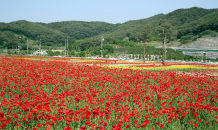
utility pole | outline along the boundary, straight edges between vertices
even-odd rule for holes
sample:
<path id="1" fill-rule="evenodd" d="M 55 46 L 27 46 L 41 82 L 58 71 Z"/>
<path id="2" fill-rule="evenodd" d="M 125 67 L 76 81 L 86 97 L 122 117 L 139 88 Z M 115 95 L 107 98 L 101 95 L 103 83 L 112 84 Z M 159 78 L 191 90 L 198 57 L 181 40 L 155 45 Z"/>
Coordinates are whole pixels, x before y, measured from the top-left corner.
<path id="1" fill-rule="evenodd" d="M 66 38 L 65 40 L 65 58 L 66 56 Z"/>
<path id="2" fill-rule="evenodd" d="M 104 43 L 102 43 L 104 40 L 103 36 L 101 39 L 101 59 L 103 56 L 103 51 L 102 44 Z"/>
<path id="3" fill-rule="evenodd" d="M 40 50 L 39 48 L 40 52 L 40 57 L 42 55 L 41 48 L 41 38 L 40 40 Z"/>
<path id="4" fill-rule="evenodd" d="M 27 40 L 27 56 L 28 54 L 28 38 Z"/>
<path id="5" fill-rule="evenodd" d="M 19 40 L 18 42 L 18 56 L 19 54 Z"/>
<path id="6" fill-rule="evenodd" d="M 68 56 L 68 36 L 67 38 L 67 58 Z"/>
<path id="7" fill-rule="evenodd" d="M 40 40 L 40 48 L 39 48 L 41 52 L 41 38 Z"/>

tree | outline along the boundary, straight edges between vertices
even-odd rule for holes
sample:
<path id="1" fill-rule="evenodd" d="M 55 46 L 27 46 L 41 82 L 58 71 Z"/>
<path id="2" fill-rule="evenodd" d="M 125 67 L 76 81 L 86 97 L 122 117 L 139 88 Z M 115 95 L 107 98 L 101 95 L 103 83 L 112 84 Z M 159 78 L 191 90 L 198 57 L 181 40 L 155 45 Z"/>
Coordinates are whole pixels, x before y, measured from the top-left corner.
<path id="1" fill-rule="evenodd" d="M 140 33 L 137 37 L 138 40 L 143 41 L 144 41 L 144 47 L 143 60 L 143 64 L 145 64 L 145 53 L 146 41 L 150 36 L 152 34 L 151 25 L 149 24 L 145 24 L 147 25 L 143 26 L 143 28 L 142 28 Z"/>
<path id="2" fill-rule="evenodd" d="M 191 60 L 194 61 L 194 57 L 192 56 L 191 55 Z"/>
<path id="3" fill-rule="evenodd" d="M 203 61 L 205 62 L 206 61 L 206 57 L 203 57 Z"/>
<path id="4" fill-rule="evenodd" d="M 199 61 L 200 59 L 200 63 L 202 61 L 202 57 L 200 55 Z"/>
<path id="5" fill-rule="evenodd" d="M 69 45 L 68 48 L 69 51 L 72 51 L 73 49 L 72 45 Z"/>
<path id="6" fill-rule="evenodd" d="M 86 52 L 82 51 L 79 53 L 79 57 L 85 57 L 85 53 Z"/>
<path id="7" fill-rule="evenodd" d="M 126 36 L 129 37 L 130 37 L 131 34 L 130 33 L 126 33 Z"/>
<path id="8" fill-rule="evenodd" d="M 54 52 L 49 50 L 48 52 L 47 50 L 48 55 L 50 56 L 54 56 L 56 54 Z"/>
<path id="9" fill-rule="evenodd" d="M 165 20 L 161 19 L 160 19 L 158 24 L 157 29 L 156 31 L 159 36 L 163 38 L 162 41 L 163 39 L 163 51 L 162 60 L 162 64 L 165 65 L 165 61 L 164 63 L 165 57 L 165 53 L 166 47 L 167 37 L 169 37 L 168 41 L 169 40 L 170 41 L 173 37 L 174 35 L 175 37 L 176 33 L 174 30 L 173 26 Z"/>

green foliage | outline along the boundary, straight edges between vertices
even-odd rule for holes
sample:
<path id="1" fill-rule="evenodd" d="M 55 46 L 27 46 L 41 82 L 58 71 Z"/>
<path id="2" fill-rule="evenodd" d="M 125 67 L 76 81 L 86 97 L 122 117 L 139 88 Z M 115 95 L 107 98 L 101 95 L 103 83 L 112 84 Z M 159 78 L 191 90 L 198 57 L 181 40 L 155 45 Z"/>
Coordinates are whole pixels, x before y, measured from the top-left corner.
<path id="1" fill-rule="evenodd" d="M 130 37 L 131 34 L 129 32 L 125 34 L 127 35 L 125 36 Z"/>
<path id="2" fill-rule="evenodd" d="M 141 59 L 141 54 L 139 54 L 139 59 Z"/>
<path id="3" fill-rule="evenodd" d="M 84 41 L 82 40 L 75 40 L 75 43 L 73 43 L 73 50 L 80 51 L 78 50 L 82 50 L 80 48 L 80 44 Z"/>
<path id="4" fill-rule="evenodd" d="M 202 61 L 202 57 L 199 58 L 200 62 Z"/>
<path id="5" fill-rule="evenodd" d="M 121 52 L 125 52 L 127 54 L 139 54 L 139 59 L 141 59 L 143 51 L 143 45 L 139 46 L 129 47 L 115 48 L 114 47 L 114 52 L 116 53 Z M 145 49 L 145 57 L 148 58 L 150 57 L 147 55 L 160 55 L 158 56 L 162 55 L 162 53 L 163 49 L 161 48 L 157 48 L 153 46 L 146 46 Z M 185 55 L 181 52 L 183 51 L 176 51 L 170 48 L 167 48 L 167 53 L 166 51 L 167 59 L 171 59 L 171 55 L 175 57 L 177 57 L 177 59 L 181 59 L 185 57 Z"/>
<path id="6" fill-rule="evenodd" d="M 94 55 L 101 55 L 101 51 L 100 53 L 101 47 L 100 46 L 98 47 L 91 47 L 87 50 L 91 51 L 91 54 Z M 103 52 L 104 52 L 104 51 L 103 50 Z"/>
<path id="7" fill-rule="evenodd" d="M 69 51 L 72 51 L 73 50 L 73 46 L 71 45 L 69 45 L 68 48 Z"/>
<path id="8" fill-rule="evenodd" d="M 83 51 L 81 51 L 78 56 L 81 57 L 85 57 L 85 52 Z"/>
<path id="9" fill-rule="evenodd" d="M 190 33 L 193 33 L 193 35 L 198 35 L 200 33 L 210 29 L 213 30 L 218 30 L 218 25 L 217 20 L 218 22 L 217 14 L 218 16 L 218 11 L 217 9 L 209 10 L 198 8 L 194 8 L 194 10 L 193 8 L 191 13 L 191 9 L 189 13 L 193 14 L 193 15 L 192 17 L 186 17 L 192 20 L 187 23 L 177 27 L 178 31 L 178 33 L 177 38 L 181 38 L 181 37 L 186 35 Z M 193 11 L 196 10 L 198 11 Z M 192 13 L 196 13 L 194 14 Z M 194 15 L 194 19 L 193 18 Z"/>
<path id="10" fill-rule="evenodd" d="M 18 41 L 22 42 L 21 41 L 24 39 L 19 39 L 19 40 L 16 38 L 14 33 L 10 31 L 4 31 L 4 32 L 0 30 L 0 48 L 6 48 L 7 47 L 9 49 L 15 49 L 18 45 Z"/>
<path id="11" fill-rule="evenodd" d="M 152 33 L 151 25 L 150 24 L 146 24 L 145 27 L 144 25 L 137 37 L 138 42 L 139 41 L 142 41 L 146 42 L 146 41 L 150 36 Z"/>
<path id="12" fill-rule="evenodd" d="M 206 61 L 206 57 L 203 57 L 203 61 L 205 62 Z"/>
<path id="13" fill-rule="evenodd" d="M 191 60 L 194 61 L 194 56 L 191 56 Z"/>
<path id="14" fill-rule="evenodd" d="M 70 51 L 69 50 L 68 55 L 71 57 L 75 56 L 75 52 L 74 51 Z"/>
<path id="15" fill-rule="evenodd" d="M 190 34 L 189 35 L 183 36 L 181 37 L 180 42 L 183 44 L 185 44 L 194 36 Z"/>
<path id="16" fill-rule="evenodd" d="M 48 52 L 47 50 L 48 56 L 57 56 L 62 54 L 58 51 L 56 51 L 54 52 L 49 50 Z"/>
<path id="17" fill-rule="evenodd" d="M 30 22 L 23 20 L 19 20 L 21 21 L 17 21 L 6 24 L 4 23 L 0 23 L 0 31 L 10 31 L 17 34 L 23 35 L 27 37 L 35 40 L 40 38 L 44 40 L 46 44 L 46 42 L 52 42 L 56 44 L 60 42 L 65 38 L 63 37 L 67 37 L 67 35 L 60 31 L 48 28 L 37 23 Z"/>
<path id="18" fill-rule="evenodd" d="M 51 29 L 54 29 L 64 33 L 68 35 L 71 39 L 75 39 L 77 40 L 86 38 L 90 37 L 95 36 L 101 33 L 106 32 L 112 31 L 115 27 L 116 29 L 116 25 L 108 23 L 102 22 L 94 22 L 76 21 L 66 21 L 62 22 L 57 22 L 45 24 L 40 24 Z"/>
<path id="19" fill-rule="evenodd" d="M 120 46 L 128 46 L 133 47 L 134 46 L 134 42 L 132 41 L 127 41 L 119 40 L 114 43 Z"/>
<path id="20" fill-rule="evenodd" d="M 123 40 L 128 34 L 129 38 L 129 42 L 130 41 L 136 42 L 137 41 L 136 36 L 137 38 L 138 33 L 143 27 L 143 25 L 150 24 L 152 28 L 153 31 L 159 19 L 163 17 L 165 15 L 163 14 L 159 14 L 152 17 L 144 19 L 138 20 L 129 21 L 122 24 L 117 24 L 119 25 L 115 27 L 117 28 L 112 29 L 114 30 L 110 32 L 106 32 L 90 38 L 85 39 L 84 43 L 81 44 L 87 44 L 83 47 L 87 46 L 85 47 L 89 48 L 91 46 L 96 46 L 100 45 L 100 40 L 101 36 L 103 36 L 105 40 L 104 43 L 110 42 L 110 44 L 115 44 L 115 42 L 119 40 Z M 159 38 L 153 38 L 157 40 Z M 83 49 L 85 49 L 84 47 Z"/>
<path id="21" fill-rule="evenodd" d="M 156 27 L 156 34 L 160 37 L 161 41 L 164 41 L 164 37 L 165 36 L 163 35 L 165 34 L 167 42 L 168 42 L 174 39 L 177 34 L 177 32 L 170 22 L 165 19 L 160 19 L 159 22 Z M 163 34 L 163 32 L 164 30 L 164 34 Z"/>
<path id="22" fill-rule="evenodd" d="M 113 47 L 109 45 L 104 45 L 106 46 L 103 46 L 104 51 L 105 51 L 109 52 L 106 54 L 113 53 L 114 53 L 114 48 Z"/>
<path id="23" fill-rule="evenodd" d="M 216 32 L 209 29 L 210 30 L 206 30 L 198 34 L 199 39 L 200 38 L 205 35 L 208 35 L 212 37 L 216 37 L 217 35 L 217 33 Z"/>
<path id="24" fill-rule="evenodd" d="M 54 56 L 54 52 L 52 51 L 48 51 L 47 50 L 48 56 Z"/>

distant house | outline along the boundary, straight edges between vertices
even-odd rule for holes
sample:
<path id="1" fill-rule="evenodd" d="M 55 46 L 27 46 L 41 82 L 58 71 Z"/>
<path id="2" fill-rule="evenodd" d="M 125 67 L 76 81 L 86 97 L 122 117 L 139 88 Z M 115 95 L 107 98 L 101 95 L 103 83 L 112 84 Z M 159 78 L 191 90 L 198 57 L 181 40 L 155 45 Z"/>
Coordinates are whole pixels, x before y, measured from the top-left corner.
<path id="1" fill-rule="evenodd" d="M 65 50 L 52 50 L 52 52 L 57 52 L 57 51 L 61 53 Z"/>
<path id="2" fill-rule="evenodd" d="M 34 55 L 47 55 L 48 53 L 44 50 L 38 50 L 34 53 L 32 54 Z"/>

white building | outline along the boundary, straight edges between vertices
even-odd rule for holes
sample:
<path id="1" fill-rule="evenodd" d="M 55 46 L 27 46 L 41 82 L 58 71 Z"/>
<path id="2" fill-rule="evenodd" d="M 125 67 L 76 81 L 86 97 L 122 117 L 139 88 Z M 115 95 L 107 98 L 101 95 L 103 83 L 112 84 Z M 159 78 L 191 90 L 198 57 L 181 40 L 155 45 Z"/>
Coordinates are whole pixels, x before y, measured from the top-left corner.
<path id="1" fill-rule="evenodd" d="M 34 53 L 32 54 L 34 55 L 47 55 L 48 53 L 44 50 L 38 50 Z"/>

